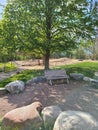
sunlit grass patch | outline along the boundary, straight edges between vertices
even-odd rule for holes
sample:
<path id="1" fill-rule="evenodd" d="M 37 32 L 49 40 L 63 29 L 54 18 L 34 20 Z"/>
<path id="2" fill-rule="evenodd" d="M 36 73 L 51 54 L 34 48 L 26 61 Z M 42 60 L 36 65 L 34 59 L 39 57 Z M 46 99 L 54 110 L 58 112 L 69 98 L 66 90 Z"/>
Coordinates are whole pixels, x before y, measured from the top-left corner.
<path id="1" fill-rule="evenodd" d="M 66 70 L 68 74 L 73 73 L 81 73 L 85 75 L 86 76 L 93 77 L 95 72 L 98 71 L 98 62 L 83 62 L 79 63 L 67 65 L 57 67 L 57 69 L 65 69 Z"/>

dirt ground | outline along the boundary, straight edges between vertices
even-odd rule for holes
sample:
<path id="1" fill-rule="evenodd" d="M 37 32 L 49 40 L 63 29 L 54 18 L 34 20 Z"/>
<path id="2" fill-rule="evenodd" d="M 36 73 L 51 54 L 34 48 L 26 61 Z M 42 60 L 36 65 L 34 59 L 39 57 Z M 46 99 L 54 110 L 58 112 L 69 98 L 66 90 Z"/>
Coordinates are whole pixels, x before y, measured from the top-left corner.
<path id="1" fill-rule="evenodd" d="M 8 94 L 0 96 L 0 117 L 1 117 L 6 113 L 11 110 L 15 108 L 27 105 L 35 101 L 40 101 L 43 105 L 43 107 L 51 105 L 59 105 L 63 111 L 68 110 L 78 110 L 87 112 L 91 113 L 98 121 L 98 89 L 91 88 L 87 83 L 78 81 L 74 81 L 70 80 L 69 83 L 70 84 L 63 84 L 51 86 L 46 83 L 42 84 L 34 84 L 31 86 L 26 86 L 25 91 L 19 94 Z M 84 62 L 82 61 L 77 61 L 69 59 L 69 62 L 68 59 L 61 59 L 60 61 L 58 60 L 59 61 L 55 60 L 51 62 L 55 65 L 51 64 L 52 66 L 64 64 L 66 63 L 67 64 L 79 62 Z M 36 69 L 36 65 L 34 66 L 30 66 L 30 62 L 29 62 L 29 66 L 22 65 L 25 63 L 27 64 L 28 62 L 21 62 L 21 64 L 18 62 L 17 62 L 21 69 Z M 1 75 L 0 75 L 1 78 L 3 76 Z M 10 73 L 13 74 L 15 73 Z M 67 62 L 64 62 L 65 61 Z M 22 67 L 24 68 L 21 68 Z M 6 79 L 6 76 L 5 77 Z"/>
<path id="2" fill-rule="evenodd" d="M 23 69 L 44 69 L 44 67 L 42 63 L 44 61 L 40 60 L 40 65 L 38 65 L 38 60 L 26 60 L 24 61 L 16 61 L 14 62 L 18 68 Z M 60 58 L 58 59 L 50 59 L 49 64 L 50 62 L 50 68 L 58 66 L 66 65 L 71 64 L 83 62 L 88 61 L 94 62 L 96 61 L 88 60 L 83 60 L 83 61 L 76 59 L 64 58 Z"/>
<path id="3" fill-rule="evenodd" d="M 42 103 L 43 107 L 53 105 L 58 105 L 61 107 L 62 111 L 69 110 L 77 110 L 87 112 L 94 116 L 96 120 L 97 119 L 98 121 L 98 89 L 94 89 L 94 88 L 88 86 L 86 83 L 77 81 L 71 81 L 71 79 L 69 84 L 64 84 L 60 85 L 50 86 L 46 83 L 42 84 L 35 84 L 31 86 L 26 86 L 25 91 L 19 94 L 7 94 L 0 97 L 0 117 L 1 117 L 6 113 L 15 108 L 16 108 L 30 104 L 35 101 L 39 101 Z"/>
<path id="4" fill-rule="evenodd" d="M 39 84 L 34 84 L 31 86 L 26 86 L 25 91 L 19 94 L 6 94 L 1 96 L 0 99 L 0 116 L 2 116 L 9 111 L 15 108 L 27 105 L 35 101 L 40 101 L 43 105 L 43 107 L 50 105 L 58 105 L 62 106 L 66 101 L 66 100 L 65 96 L 69 95 L 74 89 L 78 89 L 78 88 L 82 87 L 83 83 L 81 82 L 70 81 L 70 83 L 68 84 L 63 84 L 51 86 L 46 83 L 42 84 L 43 83 Z"/>

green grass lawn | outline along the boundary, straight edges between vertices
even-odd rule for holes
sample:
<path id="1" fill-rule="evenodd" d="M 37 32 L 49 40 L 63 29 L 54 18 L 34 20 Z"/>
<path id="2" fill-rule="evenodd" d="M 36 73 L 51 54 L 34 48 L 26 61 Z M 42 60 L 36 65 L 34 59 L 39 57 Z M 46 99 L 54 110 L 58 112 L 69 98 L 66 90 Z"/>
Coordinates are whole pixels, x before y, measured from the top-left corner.
<path id="1" fill-rule="evenodd" d="M 73 64 L 61 66 L 59 67 L 55 67 L 58 69 L 65 69 L 67 72 L 67 74 L 74 73 L 80 73 L 84 74 L 84 75 L 92 78 L 93 77 L 95 72 L 98 71 L 98 62 L 83 62 L 79 63 Z"/>
<path id="2" fill-rule="evenodd" d="M 67 74 L 74 73 L 74 72 L 79 73 L 85 74 L 84 75 L 92 78 L 94 76 L 94 72 L 98 71 L 98 62 L 83 62 L 81 63 L 73 64 L 61 66 L 54 68 L 57 69 L 65 69 L 67 72 Z M 25 82 L 30 79 L 37 76 L 44 75 L 44 70 L 26 70 L 24 71 L 19 74 L 17 74 L 11 77 L 1 81 L 0 83 L 0 87 L 3 87 L 8 83 L 15 80 L 23 80 Z"/>

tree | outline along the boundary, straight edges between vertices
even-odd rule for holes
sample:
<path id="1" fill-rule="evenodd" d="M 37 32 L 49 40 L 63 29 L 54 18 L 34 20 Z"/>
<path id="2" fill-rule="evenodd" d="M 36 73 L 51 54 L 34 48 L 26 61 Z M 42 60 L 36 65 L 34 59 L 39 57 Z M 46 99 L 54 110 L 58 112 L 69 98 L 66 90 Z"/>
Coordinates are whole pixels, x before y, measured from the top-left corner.
<path id="1" fill-rule="evenodd" d="M 98 23 L 98 0 L 91 0 L 90 9 L 91 13 L 93 17 L 93 21 L 97 21 Z M 94 43 L 93 50 L 93 59 L 98 59 L 98 24 L 96 24 L 95 28 L 94 26 L 96 33 L 95 37 L 93 37 L 93 45 Z"/>
<path id="2" fill-rule="evenodd" d="M 84 0 L 36 0 L 21 0 L 23 1 L 17 0 L 9 0 L 7 6 L 6 4 L 5 12 L 3 18 L 3 24 L 5 36 L 5 39 L 7 39 L 7 43 L 10 43 L 14 48 L 14 50 L 22 51 L 26 51 L 26 52 L 38 50 L 45 60 L 45 69 L 49 69 L 49 61 L 50 55 L 54 52 L 67 51 L 65 50 L 71 49 L 77 47 L 80 42 L 81 39 L 87 39 L 91 37 L 94 32 L 94 26 L 95 22 L 92 23 L 92 17 L 89 13 L 87 7 L 88 3 Z"/>

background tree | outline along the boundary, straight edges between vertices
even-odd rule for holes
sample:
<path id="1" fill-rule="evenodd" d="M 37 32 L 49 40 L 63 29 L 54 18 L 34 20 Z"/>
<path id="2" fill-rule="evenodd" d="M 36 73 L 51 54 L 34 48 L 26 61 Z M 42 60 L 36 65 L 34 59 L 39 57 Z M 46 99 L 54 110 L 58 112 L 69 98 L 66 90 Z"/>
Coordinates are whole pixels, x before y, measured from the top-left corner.
<path id="1" fill-rule="evenodd" d="M 44 56 L 45 62 L 45 69 L 49 69 L 49 60 L 50 56 L 53 52 L 57 52 L 66 51 L 71 49 L 77 47 L 80 42 L 81 39 L 87 39 L 91 37 L 94 32 L 94 24 L 96 24 L 96 20 L 92 22 L 92 17 L 89 13 L 87 7 L 88 3 L 84 0 L 37 0 L 39 1 L 33 0 L 21 0 L 23 1 L 17 0 L 9 0 L 7 6 L 6 4 L 5 12 L 3 18 L 3 24 L 4 36 L 6 40 L 6 43 L 13 48 L 12 50 L 20 52 L 26 52 L 39 50 L 35 52 L 40 52 L 40 54 Z"/>

